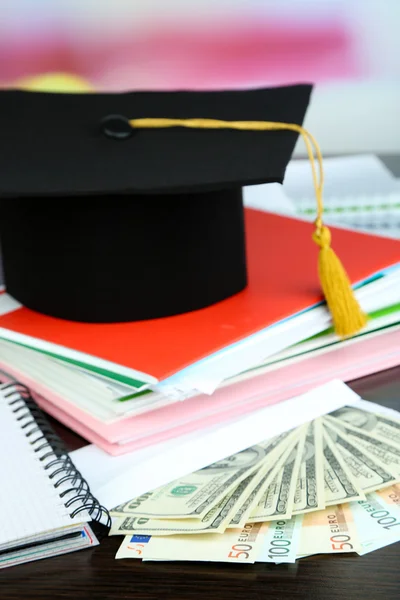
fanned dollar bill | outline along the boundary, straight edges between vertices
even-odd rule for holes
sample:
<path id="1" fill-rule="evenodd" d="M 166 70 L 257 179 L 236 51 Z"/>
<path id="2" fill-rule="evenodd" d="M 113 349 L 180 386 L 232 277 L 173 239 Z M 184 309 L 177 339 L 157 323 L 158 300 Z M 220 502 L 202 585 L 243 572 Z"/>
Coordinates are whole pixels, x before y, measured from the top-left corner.
<path id="1" fill-rule="evenodd" d="M 235 514 L 232 518 L 228 526 L 230 528 L 239 528 L 244 526 L 248 519 L 253 509 L 256 505 L 264 492 L 271 482 L 282 468 L 286 458 L 289 446 L 293 448 L 297 435 L 292 435 L 283 441 L 278 448 L 279 454 L 273 454 L 276 460 L 275 464 L 270 464 L 268 459 L 268 466 L 261 469 L 256 479 L 256 484 L 251 490 L 245 501 L 241 504 Z"/>
<path id="2" fill-rule="evenodd" d="M 211 534 L 190 537 L 177 535 L 173 537 L 126 536 L 115 558 L 141 558 L 147 560 L 205 561 L 210 562 L 254 563 L 261 550 L 268 524 L 254 523 L 246 525 L 243 529 L 232 529 L 221 535 Z"/>
<path id="3" fill-rule="evenodd" d="M 304 446 L 296 486 L 293 508 L 293 514 L 304 513 L 315 510 L 321 510 L 325 507 L 324 484 L 323 452 L 322 449 L 322 422 L 318 419 L 309 424 L 306 433 Z"/>
<path id="4" fill-rule="evenodd" d="M 221 500 L 201 519 L 159 519 L 137 516 L 129 516 L 117 517 L 112 519 L 112 526 L 109 535 L 122 535 L 131 534 L 152 535 L 165 536 L 183 534 L 201 534 L 207 532 L 222 533 L 225 529 L 223 522 L 222 514 L 224 514 L 226 506 L 231 497 L 227 496 Z"/>
<path id="5" fill-rule="evenodd" d="M 359 487 L 366 493 L 391 485 L 396 482 L 396 478 L 390 470 L 386 467 L 377 459 L 364 450 L 356 446 L 346 435 L 331 427 L 330 424 L 324 421 L 325 432 L 329 436 L 344 459 Z"/>
<path id="6" fill-rule="evenodd" d="M 227 527 L 232 517 L 236 512 L 239 504 L 247 494 L 246 491 L 247 486 L 251 484 L 252 474 L 247 479 L 242 481 L 233 492 L 225 497 L 212 507 L 202 519 L 156 519 L 131 515 L 127 515 L 114 521 L 109 535 L 118 535 L 132 533 L 136 533 L 161 536 L 183 534 L 223 533 Z"/>
<path id="7" fill-rule="evenodd" d="M 358 486 L 356 481 L 342 456 L 336 449 L 330 438 L 324 431 L 323 436 L 324 473 L 325 487 L 324 492 L 325 498 L 325 502 L 327 506 L 340 504 L 345 502 L 361 500 L 365 499 L 365 495 Z"/>
<path id="8" fill-rule="evenodd" d="M 292 512 L 298 474 L 304 446 L 307 426 L 302 428 L 302 432 L 300 440 L 296 441 L 294 447 L 289 447 L 286 453 L 285 460 L 281 469 L 267 488 L 254 508 L 249 518 L 249 522 L 260 522 L 278 519 L 283 519 L 290 518 Z"/>
<path id="9" fill-rule="evenodd" d="M 345 406 L 328 414 L 328 415 L 360 429 L 366 433 L 379 436 L 383 440 L 398 446 L 400 449 L 400 421 L 386 415 L 369 412 L 357 407 L 349 406 Z"/>
<path id="10" fill-rule="evenodd" d="M 129 514 L 123 515 L 113 519 L 110 535 L 118 535 L 130 533 L 158 536 L 190 534 L 219 533 L 224 532 L 234 515 L 239 511 L 241 506 L 249 498 L 248 489 L 253 489 L 253 479 L 259 475 L 256 471 L 238 485 L 232 493 L 228 495 L 211 508 L 201 519 L 156 519 Z M 281 451 L 274 440 L 271 445 L 277 452 L 271 455 L 277 459 Z M 289 444 L 285 444 L 283 447 L 293 448 L 294 441 Z M 297 440 L 297 435 L 290 435 L 289 440 Z M 283 442 L 287 436 L 279 436 L 279 442 Z"/>
<path id="11" fill-rule="evenodd" d="M 373 436 L 366 433 L 364 431 L 349 425 L 344 421 L 334 418 L 327 418 L 326 421 L 333 428 L 345 434 L 355 444 L 377 458 L 381 462 L 390 469 L 400 482 L 400 449 L 395 445 L 386 441 L 375 435 Z"/>
<path id="12" fill-rule="evenodd" d="M 165 485 L 115 508 L 111 512 L 111 516 L 120 516 L 127 513 L 138 516 L 159 519 L 175 518 L 180 519 L 200 519 L 210 511 L 212 507 L 236 488 L 240 482 L 259 469 L 269 452 L 270 445 L 274 444 L 275 438 L 273 438 L 228 457 L 211 465 Z"/>

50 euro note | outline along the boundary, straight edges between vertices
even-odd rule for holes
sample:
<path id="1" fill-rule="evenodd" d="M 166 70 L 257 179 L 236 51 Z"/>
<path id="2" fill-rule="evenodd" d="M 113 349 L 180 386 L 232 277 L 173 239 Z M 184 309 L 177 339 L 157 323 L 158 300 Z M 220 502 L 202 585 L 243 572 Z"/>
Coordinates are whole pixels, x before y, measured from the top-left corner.
<path id="1" fill-rule="evenodd" d="M 236 488 L 244 480 L 254 473 L 259 470 L 265 460 L 273 458 L 281 443 L 292 433 L 287 432 L 281 435 L 267 440 L 185 476 L 168 484 L 142 495 L 114 508 L 111 512 L 111 516 L 118 517 L 127 515 L 157 519 L 202 519 L 216 505 Z"/>
<path id="2" fill-rule="evenodd" d="M 225 562 L 240 563 L 254 563 L 263 546 L 265 534 L 268 528 L 268 524 L 254 523 L 247 524 L 241 529 L 232 529 L 221 535 L 217 534 L 206 534 L 199 536 L 188 537 L 179 535 L 171 537 L 158 537 L 138 535 L 129 535 L 125 537 L 117 553 L 116 558 L 136 558 L 148 560 Z"/>
<path id="3" fill-rule="evenodd" d="M 328 437 L 331 439 L 337 450 L 343 457 L 349 469 L 358 488 L 365 493 L 371 492 L 384 487 L 393 485 L 396 481 L 396 477 L 393 473 L 390 468 L 385 466 L 381 461 L 362 448 L 355 444 L 353 440 L 343 433 L 331 425 L 329 421 L 323 419 L 324 429 Z"/>
<path id="4" fill-rule="evenodd" d="M 307 513 L 303 516 L 303 520 L 298 551 L 298 555 L 310 555 L 324 553 L 334 554 L 339 553 L 356 552 L 361 548 L 353 515 L 348 504 L 339 505 L 331 506 L 321 511 Z"/>

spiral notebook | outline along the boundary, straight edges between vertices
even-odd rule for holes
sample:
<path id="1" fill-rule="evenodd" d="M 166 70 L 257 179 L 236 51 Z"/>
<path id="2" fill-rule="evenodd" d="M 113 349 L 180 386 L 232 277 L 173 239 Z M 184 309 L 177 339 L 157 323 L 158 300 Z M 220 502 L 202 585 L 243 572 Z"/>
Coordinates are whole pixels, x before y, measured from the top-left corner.
<path id="1" fill-rule="evenodd" d="M 14 382 L 0 385 L 0 478 L 2 482 L 2 492 L 0 496 L 0 569 L 27 562 L 63 554 L 97 545 L 110 525 L 110 518 L 108 513 L 91 494 L 88 484 L 74 465 L 65 447 L 33 400 L 27 387 Z"/>

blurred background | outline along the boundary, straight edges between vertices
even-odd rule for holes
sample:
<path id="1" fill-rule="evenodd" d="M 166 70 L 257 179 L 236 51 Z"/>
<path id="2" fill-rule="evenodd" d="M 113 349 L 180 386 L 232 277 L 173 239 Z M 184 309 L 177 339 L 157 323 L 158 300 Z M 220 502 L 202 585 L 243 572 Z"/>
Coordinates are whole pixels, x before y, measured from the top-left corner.
<path id="1" fill-rule="evenodd" d="M 367 151 L 395 153 L 400 151 L 400 124 L 398 115 L 400 103 L 400 0 L 93 0 L 0 0 L 0 86 L 65 90 L 202 89 L 241 88 L 311 81 L 316 85 L 306 124 L 317 136 L 326 153 Z"/>

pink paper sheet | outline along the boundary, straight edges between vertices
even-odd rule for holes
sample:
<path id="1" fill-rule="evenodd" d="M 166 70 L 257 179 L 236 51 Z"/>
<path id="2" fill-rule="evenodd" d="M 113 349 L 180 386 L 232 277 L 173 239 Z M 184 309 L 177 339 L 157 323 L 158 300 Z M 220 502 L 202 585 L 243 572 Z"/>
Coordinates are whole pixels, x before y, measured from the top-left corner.
<path id="1" fill-rule="evenodd" d="M 220 389 L 211 396 L 203 395 L 134 417 L 129 418 L 122 422 L 106 425 L 81 410 L 16 369 L 0 363 L 0 367 L 30 388 L 35 396 L 39 404 L 44 410 L 87 439 L 111 454 L 116 455 L 130 451 L 199 429 L 205 429 L 223 421 L 236 420 L 242 415 L 284 400 L 307 391 L 330 380 L 337 378 L 347 381 L 399 365 L 400 361 L 400 330 L 374 337 L 361 339 L 356 343 L 340 346 L 329 352 L 302 360 L 296 363 Z"/>

